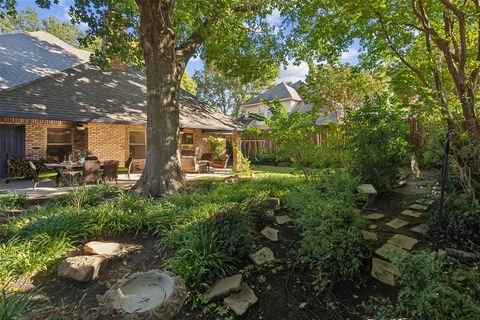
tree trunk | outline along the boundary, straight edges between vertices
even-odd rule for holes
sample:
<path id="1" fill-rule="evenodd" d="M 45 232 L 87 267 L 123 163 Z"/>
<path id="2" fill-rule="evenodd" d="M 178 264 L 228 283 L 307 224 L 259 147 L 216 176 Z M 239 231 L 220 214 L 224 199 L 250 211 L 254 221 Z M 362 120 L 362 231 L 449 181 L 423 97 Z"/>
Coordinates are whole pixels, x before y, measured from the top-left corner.
<path id="1" fill-rule="evenodd" d="M 137 0 L 140 10 L 140 38 L 143 49 L 146 69 L 147 89 L 147 145 L 146 164 L 141 177 L 134 187 L 135 191 L 147 195 L 158 197 L 178 191 L 184 187 L 186 181 L 178 160 L 179 122 L 179 106 L 177 97 L 181 78 L 178 73 L 175 50 L 175 36 L 172 30 L 171 15 L 172 5 L 171 1 L 147 1 Z"/>

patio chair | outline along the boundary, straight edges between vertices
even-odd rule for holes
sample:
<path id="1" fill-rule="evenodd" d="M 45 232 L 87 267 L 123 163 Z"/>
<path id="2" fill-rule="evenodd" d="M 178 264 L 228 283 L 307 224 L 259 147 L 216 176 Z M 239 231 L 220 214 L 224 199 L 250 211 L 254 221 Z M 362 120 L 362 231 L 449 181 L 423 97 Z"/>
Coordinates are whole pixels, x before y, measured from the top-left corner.
<path id="1" fill-rule="evenodd" d="M 96 160 L 86 160 L 83 167 L 83 181 L 85 184 L 92 183 L 98 183 L 100 179 L 100 161 Z"/>
<path id="2" fill-rule="evenodd" d="M 105 184 L 106 181 L 110 181 L 114 180 L 118 185 L 118 175 L 119 161 L 117 160 L 105 160 L 104 162 L 102 175 L 102 179 Z"/>
<path id="3" fill-rule="evenodd" d="M 213 161 L 213 167 L 216 168 L 222 168 L 222 169 L 226 168 L 226 167 L 228 163 L 229 155 L 227 154 L 226 153 L 223 159 L 224 160 L 218 161 Z"/>
<path id="4" fill-rule="evenodd" d="M 197 173 L 199 170 L 199 166 L 196 160 L 196 157 L 194 156 L 181 156 L 181 167 L 182 171 L 187 172 L 193 173 Z"/>
<path id="5" fill-rule="evenodd" d="M 85 161 L 92 160 L 98 160 L 98 157 L 93 155 L 87 155 L 89 156 L 85 157 Z"/>
<path id="6" fill-rule="evenodd" d="M 130 179 L 130 174 L 132 169 L 133 163 L 133 158 L 134 157 L 130 156 L 125 163 L 125 167 L 119 167 L 117 171 L 119 175 L 120 174 L 126 174 L 128 178 L 129 181 Z"/>
<path id="7" fill-rule="evenodd" d="M 58 172 L 54 171 L 42 172 L 38 172 L 36 167 L 31 160 L 28 162 L 30 169 L 31 173 L 33 182 L 34 182 L 33 187 L 34 190 L 41 182 L 52 181 L 54 181 L 54 180 L 51 179 L 55 177 L 55 182 L 57 180 Z"/>

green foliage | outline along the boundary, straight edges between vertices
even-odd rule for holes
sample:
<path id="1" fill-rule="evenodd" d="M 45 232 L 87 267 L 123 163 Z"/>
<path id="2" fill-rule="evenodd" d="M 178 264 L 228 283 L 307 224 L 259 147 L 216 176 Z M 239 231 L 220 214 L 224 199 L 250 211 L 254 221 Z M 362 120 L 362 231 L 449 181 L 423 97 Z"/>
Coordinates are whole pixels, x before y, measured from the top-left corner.
<path id="1" fill-rule="evenodd" d="M 265 135 L 272 138 L 275 142 L 277 146 L 279 156 L 285 158 L 291 159 L 295 167 L 303 172 L 307 179 L 309 172 L 309 168 L 315 161 L 319 153 L 319 148 L 313 140 L 315 134 L 319 132 L 319 127 L 316 122 L 319 115 L 314 109 L 309 112 L 294 112 L 288 113 L 284 105 L 277 99 L 270 102 L 265 101 L 268 107 L 271 117 L 267 117 L 259 115 L 249 114 L 253 119 L 264 122 L 271 129 L 262 131 L 254 127 L 248 127 L 248 132 L 260 135 Z"/>
<path id="2" fill-rule="evenodd" d="M 439 259 L 424 251 L 409 255 L 394 262 L 400 271 L 398 280 L 400 291 L 395 306 L 391 306 L 390 314 L 385 312 L 385 308 L 381 308 L 383 314 L 377 316 L 377 318 L 386 319 L 407 317 L 414 319 L 478 319 L 480 315 L 480 306 L 477 299 L 480 292 L 479 282 L 480 278 L 478 267 L 469 268 L 459 265 L 457 262 L 440 257 Z"/>
<path id="3" fill-rule="evenodd" d="M 221 161 L 224 158 L 226 150 L 226 140 L 222 138 L 218 138 L 213 136 L 209 136 L 207 139 L 207 143 L 209 144 L 210 149 L 213 154 L 213 160 L 217 161 Z"/>
<path id="4" fill-rule="evenodd" d="M 181 80 L 180 87 L 186 91 L 193 95 L 196 95 L 197 93 L 197 89 L 198 85 L 196 81 L 197 80 L 192 79 L 188 73 L 189 72 L 185 72 Z"/>
<path id="5" fill-rule="evenodd" d="M 473 202 L 464 194 L 460 194 L 452 193 L 447 199 L 445 206 L 445 222 L 448 227 L 446 234 L 448 240 L 465 245 L 470 245 L 471 243 L 480 244 L 480 206 L 477 200 Z M 436 225 L 436 217 L 431 217 L 431 224 Z"/>
<path id="6" fill-rule="evenodd" d="M 361 263 L 360 258 L 362 239 L 360 231 L 364 224 L 363 217 L 354 211 L 355 191 L 358 181 L 343 170 L 324 170 L 317 173 L 315 181 L 302 185 L 298 191 L 290 193 L 286 198 L 286 206 L 292 213 L 296 213 L 295 220 L 302 233 L 302 239 L 298 254 L 300 262 L 309 264 L 315 273 L 315 288 L 319 291 L 323 291 L 338 280 L 354 280 L 358 275 Z"/>
<path id="7" fill-rule="evenodd" d="M 212 280 L 216 277 L 220 277 L 225 276 L 228 271 L 232 269 L 232 265 L 233 259 L 223 252 L 222 248 L 224 244 L 219 238 L 218 234 L 213 228 L 206 226 L 202 226 L 197 230 L 188 234 L 179 250 L 177 251 L 175 256 L 169 261 L 169 265 L 176 274 L 183 278 L 187 287 L 192 288 L 198 288 L 208 280 Z"/>
<path id="8" fill-rule="evenodd" d="M 398 178 L 400 168 L 405 158 L 407 149 L 405 140 L 407 129 L 402 112 L 399 108 L 399 105 L 391 101 L 387 93 L 375 97 L 366 99 L 360 108 L 348 111 L 345 120 L 346 148 L 349 152 L 350 166 L 352 173 L 360 178 L 362 183 L 370 183 L 374 185 L 377 190 L 382 191 L 390 187 Z"/>
<path id="9" fill-rule="evenodd" d="M 37 294 L 37 290 L 32 290 L 26 293 L 19 293 L 17 292 L 7 293 L 5 288 L 3 288 L 1 293 L 0 300 L 0 320 L 11 320 L 22 319 L 22 316 L 26 314 L 34 305 L 34 301 L 32 301 L 32 297 Z"/>
<path id="10" fill-rule="evenodd" d="M 0 193 L 0 210 L 10 210 L 18 208 L 24 206 L 26 203 L 26 197 L 22 195 L 14 194 L 6 192 L 7 193 Z"/>

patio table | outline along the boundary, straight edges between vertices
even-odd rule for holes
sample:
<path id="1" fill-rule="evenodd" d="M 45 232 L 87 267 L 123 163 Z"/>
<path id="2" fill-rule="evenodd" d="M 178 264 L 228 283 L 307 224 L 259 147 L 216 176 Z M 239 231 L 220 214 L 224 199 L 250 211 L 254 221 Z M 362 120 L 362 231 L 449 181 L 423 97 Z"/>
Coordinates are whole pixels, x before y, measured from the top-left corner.
<path id="1" fill-rule="evenodd" d="M 44 163 L 45 167 L 52 169 L 55 169 L 57 172 L 56 182 L 57 186 L 59 186 L 61 181 L 62 176 L 67 176 L 67 181 L 71 186 L 74 176 L 83 168 L 83 164 L 77 163 L 67 162 L 63 162 L 61 163 Z"/>

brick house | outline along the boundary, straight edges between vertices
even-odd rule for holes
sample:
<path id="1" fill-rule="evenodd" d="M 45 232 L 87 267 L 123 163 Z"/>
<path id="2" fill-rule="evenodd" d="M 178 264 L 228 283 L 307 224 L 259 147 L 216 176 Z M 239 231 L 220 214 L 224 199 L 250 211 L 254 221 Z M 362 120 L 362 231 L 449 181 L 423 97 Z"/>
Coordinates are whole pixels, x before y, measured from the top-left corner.
<path id="1" fill-rule="evenodd" d="M 132 70 L 113 70 L 105 71 L 89 63 L 89 52 L 74 48 L 45 32 L 32 32 L 34 33 L 0 35 L 0 178 L 5 175 L 5 164 L 6 154 L 31 159 L 45 159 L 49 161 L 60 161 L 70 154 L 78 155 L 88 153 L 96 156 L 101 160 L 119 160 L 122 166 L 131 153 L 136 161 L 135 166 L 140 169 L 144 162 L 146 146 L 146 97 L 145 78 L 142 73 Z M 179 94 L 181 138 L 179 144 L 179 156 L 183 165 L 189 170 L 195 170 L 197 160 L 201 159 L 203 152 L 210 152 L 206 137 L 213 136 L 228 140 L 234 145 L 238 143 L 243 126 L 217 110 L 202 103 L 194 96 L 182 90 Z M 237 155 L 233 155 L 234 163 Z"/>

